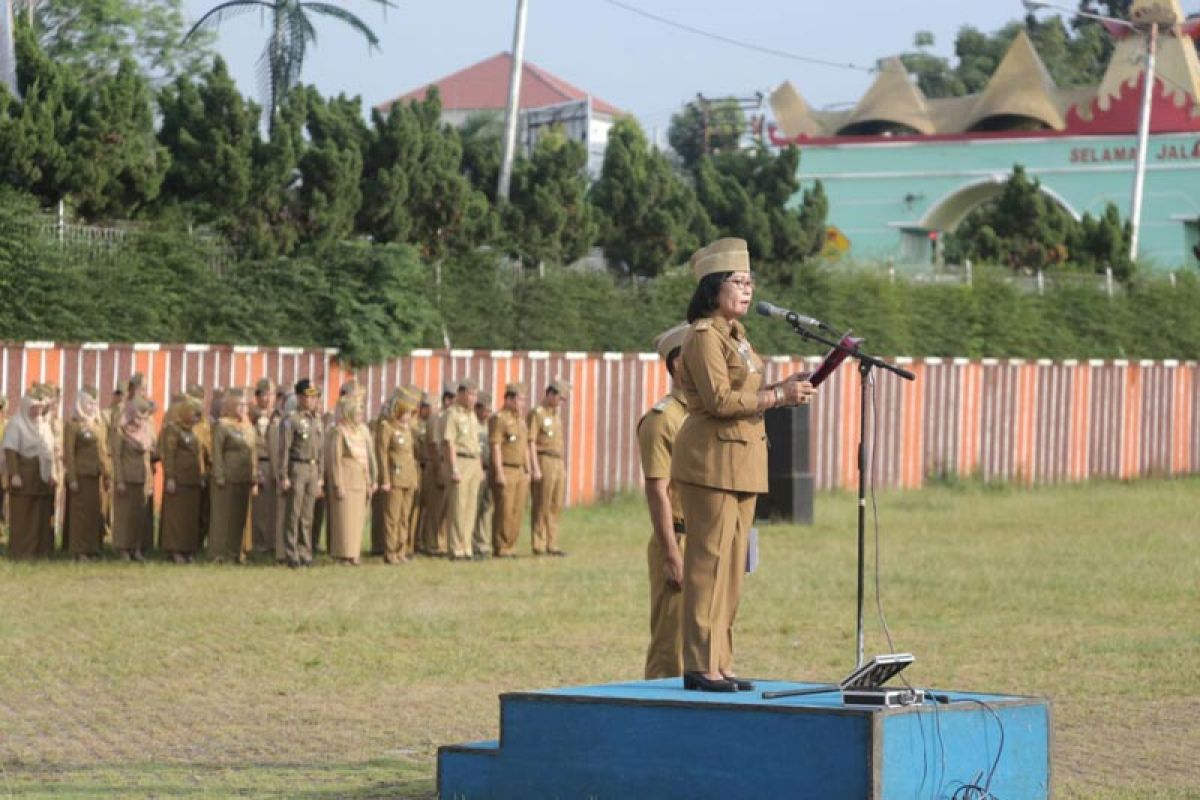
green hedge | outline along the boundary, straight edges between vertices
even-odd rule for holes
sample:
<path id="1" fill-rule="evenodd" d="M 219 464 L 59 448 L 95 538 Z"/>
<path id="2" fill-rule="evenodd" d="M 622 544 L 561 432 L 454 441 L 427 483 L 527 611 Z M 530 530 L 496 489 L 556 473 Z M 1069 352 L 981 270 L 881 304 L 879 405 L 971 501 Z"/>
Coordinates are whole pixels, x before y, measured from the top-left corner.
<path id="1" fill-rule="evenodd" d="M 158 228 L 130 236 L 122 247 L 94 250 L 58 242 L 38 228 L 37 208 L 27 199 L 0 191 L 0 338 L 7 340 L 210 342 L 339 347 L 355 363 L 394 357 L 418 346 L 511 349 L 646 351 L 656 333 L 682 319 L 694 285 L 682 267 L 647 282 L 619 280 L 609 274 L 547 269 L 545 276 L 518 275 L 488 251 L 448 258 L 437 268 L 421 260 L 413 248 L 401 245 L 345 244 L 316 256 L 234 263 L 216 270 L 216 254 L 181 230 Z M 929 285 L 888 279 L 885 275 L 806 266 L 794 270 L 788 285 L 760 285 L 756 295 L 865 335 L 872 351 L 886 355 L 1055 358 L 1200 358 L 1200 279 L 1181 273 L 1174 286 L 1162 279 L 1134 280 L 1111 297 L 1089 285 L 1050 282 L 1042 296 L 1008 283 L 1005 271 L 976 268 L 972 285 Z M 753 342 L 766 353 L 817 353 L 823 348 L 804 345 L 783 323 L 754 316 L 746 320 Z"/>

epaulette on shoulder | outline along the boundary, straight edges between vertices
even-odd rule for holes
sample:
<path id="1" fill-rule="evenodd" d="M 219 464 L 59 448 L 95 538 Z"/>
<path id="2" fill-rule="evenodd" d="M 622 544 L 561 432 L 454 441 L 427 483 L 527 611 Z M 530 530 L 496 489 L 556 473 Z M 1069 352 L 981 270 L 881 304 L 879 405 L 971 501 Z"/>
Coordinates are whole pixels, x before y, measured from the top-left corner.
<path id="1" fill-rule="evenodd" d="M 702 331 L 709 330 L 712 326 L 712 320 L 707 318 L 697 321 L 693 326 L 693 331 Z"/>

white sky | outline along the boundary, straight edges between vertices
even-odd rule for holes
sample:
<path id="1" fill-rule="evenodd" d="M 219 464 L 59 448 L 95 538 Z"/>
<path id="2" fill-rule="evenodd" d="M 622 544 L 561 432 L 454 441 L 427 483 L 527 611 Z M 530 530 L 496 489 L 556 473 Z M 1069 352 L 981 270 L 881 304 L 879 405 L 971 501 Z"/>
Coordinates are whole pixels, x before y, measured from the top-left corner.
<path id="1" fill-rule="evenodd" d="M 660 24 L 601 0 L 528 0 L 527 60 L 637 116 L 647 130 L 665 129 L 671 114 L 699 91 L 711 96 L 764 94 L 786 78 L 792 81 L 815 107 L 857 100 L 872 80 L 866 72 L 809 65 L 781 57 L 743 49 Z M 929 29 L 937 37 L 936 52 L 950 54 L 956 30 L 967 23 L 988 32 L 1024 14 L 1019 0 L 757 0 L 620 0 L 647 12 L 764 47 L 835 61 L 872 65 L 878 58 L 910 49 L 914 32 Z M 319 40 L 306 61 L 302 79 L 327 94 L 361 95 L 367 106 L 392 98 L 511 47 L 516 0 L 396 0 L 398 7 L 384 13 L 370 0 L 328 0 L 358 14 L 381 37 L 381 50 L 369 54 L 361 36 L 333 18 L 315 17 Z M 219 31 L 216 45 L 245 93 L 257 96 L 255 65 L 269 32 L 258 12 L 250 12 L 226 22 Z M 184 0 L 193 21 L 218 0 Z M 1200 0 L 1183 0 L 1185 12 L 1200 12 Z"/>

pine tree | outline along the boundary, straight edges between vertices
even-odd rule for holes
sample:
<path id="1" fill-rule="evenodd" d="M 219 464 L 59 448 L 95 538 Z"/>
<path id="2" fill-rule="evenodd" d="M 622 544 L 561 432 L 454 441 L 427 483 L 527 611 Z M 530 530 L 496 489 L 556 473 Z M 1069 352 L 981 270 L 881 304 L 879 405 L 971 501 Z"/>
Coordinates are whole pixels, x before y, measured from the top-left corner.
<path id="1" fill-rule="evenodd" d="M 605 219 L 600 239 L 609 260 L 635 275 L 654 276 L 671 264 L 678 263 L 713 236 L 713 227 L 691 188 L 678 177 L 663 154 L 651 148 L 637 123 L 630 119 L 621 119 L 611 128 L 600 179 L 592 186 L 591 199 Z"/>
<path id="2" fill-rule="evenodd" d="M 510 203 L 504 206 L 506 228 L 513 237 L 513 250 L 528 263 L 567 264 L 583 256 L 596 238 L 599 228 L 596 212 L 588 201 L 587 150 L 581 143 L 569 140 L 561 131 L 551 131 L 540 139 L 530 158 L 518 160 L 514 170 Z"/>
<path id="3" fill-rule="evenodd" d="M 258 125 L 259 109 L 240 94 L 223 60 L 218 57 L 199 81 L 186 77 L 179 78 L 160 92 L 158 99 L 161 117 L 158 141 L 172 153 L 172 161 L 163 182 L 160 206 L 182 209 L 189 218 L 201 223 L 216 224 L 218 228 L 231 233 L 236 227 L 250 200 L 253 181 L 254 153 L 259 140 Z"/>

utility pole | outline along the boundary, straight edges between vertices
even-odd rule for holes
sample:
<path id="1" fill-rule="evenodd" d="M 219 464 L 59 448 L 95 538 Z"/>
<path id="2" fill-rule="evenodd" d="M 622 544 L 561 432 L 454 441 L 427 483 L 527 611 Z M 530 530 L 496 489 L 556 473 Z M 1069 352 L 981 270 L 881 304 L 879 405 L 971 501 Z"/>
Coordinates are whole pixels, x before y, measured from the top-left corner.
<path id="1" fill-rule="evenodd" d="M 17 82 L 15 48 L 13 26 L 13 15 L 12 0 L 3 0 L 3 9 L 0 15 L 0 84 L 5 85 L 10 93 L 15 97 L 19 97 Z"/>
<path id="2" fill-rule="evenodd" d="M 506 110 L 502 157 L 497 190 L 497 201 L 507 201 L 509 197 L 519 114 L 519 102 L 521 78 L 523 70 L 523 57 L 527 9 L 527 0 L 518 0 L 513 42 L 513 47 L 508 100 Z"/>
<path id="3" fill-rule="evenodd" d="M 1131 261 L 1136 261 L 1138 254 L 1140 226 L 1143 201 L 1147 155 L 1155 79 L 1156 55 L 1159 26 L 1157 22 L 1152 22 L 1147 37 L 1147 59 L 1144 70 L 1144 81 L 1142 103 L 1139 122 L 1136 167 L 1132 194 L 1130 220 L 1131 225 L 1130 256 Z"/>
<path id="4" fill-rule="evenodd" d="M 762 118 L 753 114 L 761 109 L 764 98 L 762 92 L 756 92 L 754 96 L 746 97 L 729 96 L 713 98 L 707 97 L 701 93 L 697 94 L 696 105 L 701 114 L 702 138 L 703 155 L 712 155 L 716 149 L 713 144 L 714 135 L 726 136 L 735 132 L 740 140 L 743 133 L 748 132 L 761 142 L 762 130 Z M 721 112 L 735 107 L 743 114 L 751 114 L 747 121 L 747 127 L 743 129 L 731 128 L 722 117 Z"/>

